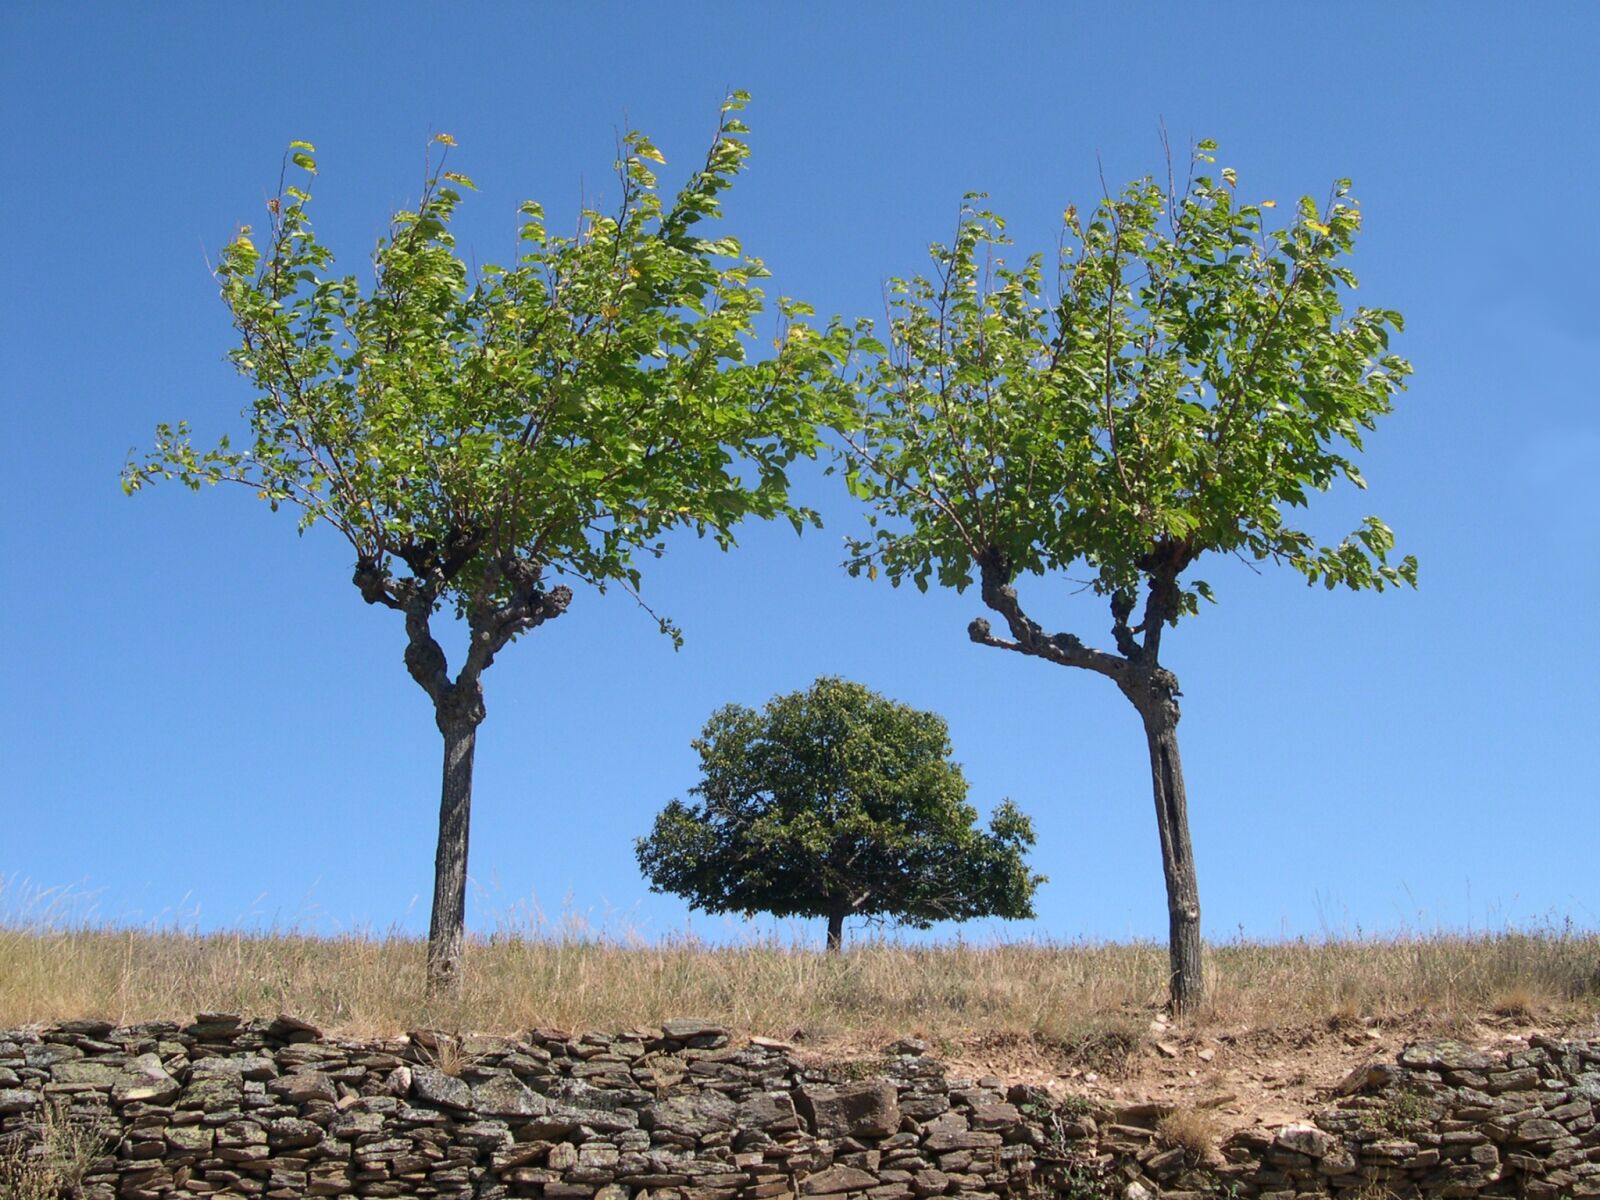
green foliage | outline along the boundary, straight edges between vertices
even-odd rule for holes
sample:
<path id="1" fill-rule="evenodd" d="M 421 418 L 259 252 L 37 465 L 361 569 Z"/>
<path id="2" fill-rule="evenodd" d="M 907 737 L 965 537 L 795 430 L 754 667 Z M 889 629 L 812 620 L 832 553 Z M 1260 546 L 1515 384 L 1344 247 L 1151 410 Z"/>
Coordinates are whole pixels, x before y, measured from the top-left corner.
<path id="1" fill-rule="evenodd" d="M 987 566 L 1003 580 L 1084 564 L 1101 595 L 1131 597 L 1145 581 L 1178 576 L 1204 553 L 1232 553 L 1290 564 L 1312 582 L 1358 589 L 1416 583 L 1413 557 L 1390 563 L 1394 535 L 1374 516 L 1337 545 L 1322 545 L 1287 515 L 1341 479 L 1365 486 L 1351 457 L 1411 370 L 1388 346 L 1400 313 L 1345 304 L 1357 281 L 1346 263 L 1360 225 L 1360 210 L 1341 179 L 1325 208 L 1304 197 L 1287 224 L 1268 229 L 1270 202 L 1240 203 L 1233 170 L 1210 174 L 1214 144 L 1201 143 L 1188 185 L 1164 187 L 1147 177 L 1104 199 L 1086 219 L 1069 206 L 1057 258 L 1006 262 L 1004 221 L 967 200 L 952 244 L 932 246 L 933 275 L 891 280 L 888 345 L 869 338 L 843 466 L 851 491 L 872 506 L 875 536 L 852 544 L 851 572 L 964 588 Z M 1158 614 L 1169 624 L 1213 595 L 1206 582 L 1184 580 Z"/>
<path id="2" fill-rule="evenodd" d="M 652 834 L 636 843 L 639 864 L 655 891 L 675 893 L 703 911 L 785 916 L 882 915 L 922 928 L 936 920 L 983 916 L 1030 917 L 1032 895 L 1043 877 L 1029 873 L 1022 854 L 1035 841 L 1029 820 L 1009 801 L 997 807 L 986 832 L 974 827 L 977 811 L 965 801 L 968 786 L 951 754 L 945 720 L 884 698 L 856 683 L 823 677 L 808 690 L 779 696 L 758 711 L 732 704 L 714 713 L 693 745 L 700 755 L 702 780 L 691 792 L 701 803 L 671 802 L 657 817 Z"/>
<path id="3" fill-rule="evenodd" d="M 640 556 L 660 555 L 665 531 L 687 526 L 727 547 L 742 517 L 786 517 L 798 528 L 816 516 L 788 499 L 786 470 L 795 458 L 816 456 L 822 393 L 810 385 L 845 353 L 846 332 L 805 326 L 806 306 L 783 299 L 775 355 L 751 355 L 766 269 L 733 239 L 700 236 L 749 153 L 737 115 L 747 97 L 731 95 L 708 155 L 674 196 L 662 196 L 652 166 L 666 159 L 642 133 L 628 133 L 621 142 L 615 210 L 586 209 L 571 237 L 550 232 L 539 203 L 522 204 L 518 258 L 510 265 L 469 269 L 450 227 L 470 178 L 442 168 L 455 139 L 439 134 L 417 207 L 397 213 L 373 254 L 371 281 L 334 272 L 334 253 L 319 241 L 310 219 L 314 146 L 292 142 L 286 173 L 294 181 L 271 200 L 262 247 L 245 226 L 223 251 L 215 271 L 240 339 L 231 360 L 254 386 L 249 449 L 193 447 L 185 425 L 158 427 L 154 452 L 124 471 L 125 490 L 173 477 L 188 485 L 240 482 L 273 506 L 298 508 L 301 530 L 325 521 L 346 536 L 371 578 L 387 580 L 400 559 L 433 605 L 451 603 L 458 613 L 508 597 L 528 575 L 515 562 L 638 593 Z"/>

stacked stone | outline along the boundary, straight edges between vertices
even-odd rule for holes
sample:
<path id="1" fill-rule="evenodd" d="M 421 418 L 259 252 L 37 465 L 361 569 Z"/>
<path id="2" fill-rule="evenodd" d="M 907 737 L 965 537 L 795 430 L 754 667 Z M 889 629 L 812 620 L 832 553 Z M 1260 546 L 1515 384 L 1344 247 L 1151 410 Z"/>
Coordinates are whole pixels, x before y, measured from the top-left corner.
<path id="1" fill-rule="evenodd" d="M 1358 1195 L 1379 1187 L 1391 1194 L 1448 1197 L 1525 1197 L 1529 1200 L 1563 1200 L 1600 1195 L 1600 1043 L 1535 1037 L 1527 1048 L 1487 1054 L 1450 1040 L 1421 1041 L 1404 1048 L 1397 1064 L 1369 1064 L 1352 1073 L 1338 1089 L 1344 1098 L 1316 1116 L 1315 1125 L 1289 1126 L 1272 1133 L 1246 1131 L 1223 1148 L 1235 1166 L 1221 1174 L 1242 1183 L 1241 1193 L 1269 1200 L 1290 1200 L 1302 1194 Z"/>
<path id="2" fill-rule="evenodd" d="M 0 1158 L 41 1145 L 46 1116 L 99 1134 L 79 1191 L 94 1200 L 208 1196 L 546 1197 L 552 1200 L 930 1200 L 1007 1200 L 1032 1193 L 1196 1200 L 1216 1192 L 1274 1200 L 1386 1190 L 1397 1196 L 1562 1198 L 1600 1195 L 1600 1043 L 1537 1039 L 1525 1049 L 1489 1056 L 1451 1042 L 1414 1043 L 1395 1064 L 1372 1064 L 1354 1073 L 1316 1123 L 1234 1135 L 1214 1163 L 1194 1162 L 1193 1149 L 1165 1144 L 1157 1129 L 1165 1108 L 1150 1103 L 1107 1110 L 1056 1104 L 1039 1089 L 950 1078 L 921 1042 L 898 1042 L 879 1060 L 820 1069 L 801 1064 L 784 1044 L 757 1038 L 737 1047 L 719 1026 L 691 1019 L 614 1035 L 535 1030 L 520 1038 L 416 1034 L 387 1040 L 333 1040 L 292 1018 L 250 1022 L 230 1014 L 203 1014 L 192 1024 L 79 1022 L 0 1034 Z"/>
<path id="3" fill-rule="evenodd" d="M 918 1044 L 901 1044 L 881 1063 L 883 1078 L 857 1081 L 810 1073 L 782 1045 L 759 1038 L 736 1048 L 721 1027 L 692 1019 L 616 1035 L 535 1030 L 518 1039 L 471 1035 L 457 1040 L 425 1032 L 378 1041 L 329 1040 L 297 1020 L 247 1021 L 231 1014 L 202 1014 L 193 1024 L 152 1023 L 123 1027 L 88 1020 L 0 1035 L 0 1151 L 39 1144 L 44 1111 L 104 1135 L 103 1149 L 87 1166 L 80 1192 L 94 1200 L 224 1195 L 269 1197 L 330 1196 L 546 1197 L 553 1200 L 751 1200 L 782 1195 L 828 1198 L 995 1200 L 1026 1188 L 1043 1130 L 1006 1101 L 1000 1080 L 950 1081 Z"/>

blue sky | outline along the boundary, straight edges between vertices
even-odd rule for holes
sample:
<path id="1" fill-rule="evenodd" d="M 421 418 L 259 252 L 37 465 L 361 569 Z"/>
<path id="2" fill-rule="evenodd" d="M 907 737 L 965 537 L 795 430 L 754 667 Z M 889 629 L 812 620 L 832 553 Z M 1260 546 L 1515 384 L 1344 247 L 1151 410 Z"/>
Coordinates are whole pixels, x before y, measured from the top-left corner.
<path id="1" fill-rule="evenodd" d="M 725 89 L 750 90 L 753 161 L 729 199 L 727 227 L 774 270 L 773 286 L 830 312 L 878 314 L 882 279 L 919 269 L 967 190 L 986 189 L 1024 248 L 1048 248 L 1064 204 L 1158 167 L 1162 120 L 1179 142 L 1213 136 L 1247 195 L 1287 200 L 1350 175 L 1368 222 L 1354 260 L 1366 302 L 1403 311 L 1415 380 L 1363 460 L 1370 491 L 1324 497 L 1312 524 L 1330 535 L 1377 511 L 1422 563 L 1419 592 L 1332 596 L 1285 575 L 1211 570 L 1222 603 L 1163 643 L 1186 692 L 1182 734 L 1207 936 L 1268 937 L 1600 921 L 1595 746 L 1600 519 L 1596 498 L 1600 139 L 1600 8 L 1586 4 L 1116 5 L 79 5 L 13 3 L 0 8 L 0 98 L 9 137 L 0 297 L 0 558 L 9 610 L 0 632 L 0 911 L 60 900 L 116 922 L 426 930 L 440 749 L 427 701 L 404 674 L 396 615 L 361 604 L 336 534 L 306 536 L 243 493 L 119 492 L 118 468 L 158 421 L 188 417 L 204 436 L 235 427 L 248 394 L 223 357 L 231 337 L 205 258 L 260 211 L 290 138 L 319 145 L 318 226 L 346 264 L 359 265 L 390 211 L 415 194 L 430 133 L 457 138 L 456 166 L 478 180 L 458 232 L 480 262 L 508 256 L 517 200 L 541 198 L 557 221 L 606 189 L 617 127 L 645 129 L 679 172 L 705 148 Z M 695 914 L 641 883 L 630 847 L 659 807 L 695 782 L 690 739 L 717 704 L 759 702 L 830 672 L 946 715 L 980 809 L 1009 796 L 1036 819 L 1041 890 L 1036 923 L 966 926 L 967 937 L 1163 938 L 1166 918 L 1142 737 L 1134 712 L 1103 680 L 968 644 L 976 597 L 898 590 L 843 575 L 842 538 L 862 522 L 837 482 L 809 472 L 797 487 L 827 518 L 821 533 L 749 527 L 734 555 L 685 540 L 645 578 L 648 598 L 686 630 L 679 654 L 624 597 L 580 594 L 568 614 L 505 651 L 486 678 L 490 717 L 480 732 L 472 844 L 473 926 L 567 913 L 620 935 L 740 938 L 770 927 Z M 1032 581 L 1022 595 L 1048 624 L 1100 638 L 1106 613 L 1058 582 Z"/>

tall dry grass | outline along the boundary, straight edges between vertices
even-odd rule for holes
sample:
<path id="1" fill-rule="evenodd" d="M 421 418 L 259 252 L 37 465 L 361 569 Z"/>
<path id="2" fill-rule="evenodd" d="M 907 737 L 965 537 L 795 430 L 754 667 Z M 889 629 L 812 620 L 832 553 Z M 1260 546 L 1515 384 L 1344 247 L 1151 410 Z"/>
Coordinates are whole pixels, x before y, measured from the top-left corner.
<path id="1" fill-rule="evenodd" d="M 1043 943 L 917 945 L 880 938 L 835 957 L 772 939 L 725 948 L 687 941 L 633 945 L 571 928 L 553 935 L 510 928 L 472 944 L 460 1006 L 441 1007 L 425 998 L 423 943 L 403 936 L 214 933 L 110 928 L 85 919 L 13 915 L 0 924 L 0 1027 L 86 1016 L 130 1021 L 185 1018 L 196 1012 L 290 1013 L 350 1035 L 384 1034 L 428 1026 L 494 1032 L 548 1026 L 570 1029 L 624 1029 L 680 1015 L 710 1018 L 751 1034 L 865 1043 L 913 1034 L 952 1044 L 1007 1037 L 1069 1047 L 1144 1033 L 1144 1018 L 1165 999 L 1166 949 L 1153 944 Z M 1210 1002 L 1193 1020 L 1202 1025 L 1259 1028 L 1371 1018 L 1454 1022 L 1508 1007 L 1581 1019 L 1600 1011 L 1600 934 L 1552 926 L 1535 932 L 1215 944 L 1209 947 Z"/>

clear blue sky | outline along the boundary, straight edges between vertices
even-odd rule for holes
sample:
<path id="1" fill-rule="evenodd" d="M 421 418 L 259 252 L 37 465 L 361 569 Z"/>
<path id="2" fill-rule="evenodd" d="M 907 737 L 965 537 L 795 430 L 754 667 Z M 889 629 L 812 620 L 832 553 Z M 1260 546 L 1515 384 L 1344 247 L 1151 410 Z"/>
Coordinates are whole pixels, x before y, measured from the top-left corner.
<path id="1" fill-rule="evenodd" d="M 1404 311 L 1415 383 L 1369 445 L 1367 493 L 1328 496 L 1313 521 L 1331 534 L 1376 511 L 1422 561 L 1417 594 L 1332 596 L 1284 576 L 1213 570 L 1222 603 L 1164 643 L 1185 687 L 1183 735 L 1207 935 L 1272 936 L 1600 920 L 1596 773 L 1597 642 L 1600 277 L 1600 6 L 1563 4 L 1275 4 L 75 5 L 12 2 L 0 8 L 0 109 L 6 113 L 0 551 L 8 611 L 0 637 L 0 909 L 58 888 L 112 921 L 426 929 L 440 746 L 426 699 L 404 674 L 396 615 L 361 603 L 337 535 L 306 536 L 244 493 L 119 492 L 118 468 L 158 421 L 189 417 L 204 436 L 235 427 L 248 392 L 223 359 L 231 334 L 205 263 L 238 223 L 257 220 L 288 139 L 317 142 L 319 227 L 351 266 L 418 184 L 427 136 L 446 130 L 461 143 L 453 162 L 480 182 L 459 231 L 480 262 L 508 255 L 516 201 L 537 196 L 557 219 L 608 187 L 614 132 L 626 121 L 650 133 L 678 172 L 705 148 L 725 88 L 752 91 L 753 163 L 730 197 L 728 229 L 769 262 L 776 287 L 834 313 L 879 312 L 882 278 L 919 269 L 967 190 L 987 189 L 1025 247 L 1047 248 L 1064 204 L 1097 198 L 1097 157 L 1113 185 L 1160 165 L 1159 122 L 1179 140 L 1214 136 L 1250 195 L 1288 200 L 1350 175 L 1368 221 L 1355 261 L 1367 302 Z M 977 599 L 850 581 L 837 566 L 860 517 L 834 481 L 807 473 L 798 486 L 828 520 L 820 534 L 751 527 L 734 555 L 688 540 L 646 578 L 647 597 L 686 629 L 680 654 L 623 598 L 580 594 L 568 615 L 512 646 L 489 673 L 472 823 L 473 924 L 565 908 L 618 932 L 744 937 L 746 927 L 647 893 L 630 848 L 659 806 L 695 782 L 690 739 L 718 703 L 760 701 L 833 672 L 946 716 L 981 809 L 1009 796 L 1035 817 L 1045 887 L 1036 924 L 968 927 L 969 936 L 1164 937 L 1165 915 L 1143 740 L 1133 710 L 1101 679 L 969 645 Z M 1037 581 L 1023 596 L 1054 626 L 1103 637 L 1104 608 Z"/>

